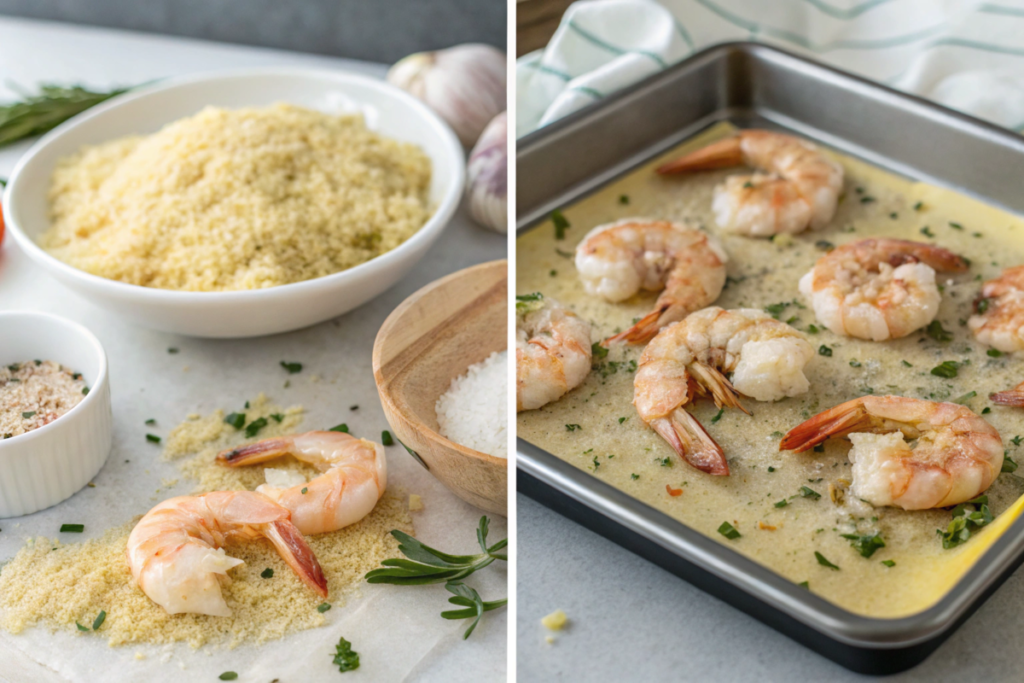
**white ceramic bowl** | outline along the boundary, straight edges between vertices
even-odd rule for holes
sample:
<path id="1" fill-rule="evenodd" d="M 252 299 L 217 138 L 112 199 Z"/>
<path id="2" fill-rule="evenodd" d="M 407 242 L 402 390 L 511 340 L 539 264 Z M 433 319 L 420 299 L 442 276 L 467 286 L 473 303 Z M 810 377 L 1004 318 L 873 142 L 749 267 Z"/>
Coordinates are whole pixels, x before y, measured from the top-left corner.
<path id="1" fill-rule="evenodd" d="M 83 487 L 99 472 L 111 450 L 112 436 L 112 418 L 107 359 L 104 350 L 94 335 L 81 325 L 45 312 L 0 312 L 0 364 L 7 365 L 34 359 L 52 360 L 81 373 L 90 391 L 82 401 L 69 412 L 47 425 L 27 433 L 6 439 L 0 438 L 0 518 L 24 515 L 52 506 L 68 498 Z"/>
<path id="2" fill-rule="evenodd" d="M 2 204 L 6 223 L 16 242 L 39 266 L 86 299 L 148 327 L 187 335 L 209 337 L 245 337 L 277 333 L 305 327 L 343 314 L 384 292 L 412 269 L 447 225 L 461 200 L 465 178 L 464 150 L 452 130 L 421 102 L 386 82 L 344 72 L 288 69 L 263 69 L 169 80 L 110 100 L 68 121 L 41 138 L 20 161 L 9 180 Z M 141 287 L 94 276 L 63 263 L 42 250 L 35 241 L 49 228 L 47 193 L 56 161 L 86 146 L 133 134 L 151 134 L 170 122 L 195 114 L 207 105 L 234 108 L 269 105 L 281 101 L 331 113 L 362 111 L 370 128 L 386 136 L 419 145 L 433 161 L 431 200 L 437 208 L 433 216 L 419 231 L 399 247 L 354 268 L 317 279 L 260 290 L 232 292 L 183 292 Z"/>

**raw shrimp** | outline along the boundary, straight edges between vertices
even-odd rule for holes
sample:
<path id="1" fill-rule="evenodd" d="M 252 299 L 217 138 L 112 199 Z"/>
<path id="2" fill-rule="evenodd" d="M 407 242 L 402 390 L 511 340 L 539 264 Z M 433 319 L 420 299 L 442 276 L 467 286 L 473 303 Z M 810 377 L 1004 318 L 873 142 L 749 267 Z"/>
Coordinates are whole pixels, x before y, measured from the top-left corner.
<path id="1" fill-rule="evenodd" d="M 218 578 L 243 561 L 228 556 L 222 548 L 230 539 L 248 541 L 263 537 L 270 541 L 284 560 L 309 587 L 325 598 L 328 594 L 327 581 L 317 560 L 299 531 L 291 522 L 288 510 L 257 493 L 244 491 L 223 491 L 194 496 L 182 496 L 169 499 L 152 508 L 136 525 L 129 536 L 126 553 L 132 575 L 146 595 L 170 614 L 193 613 L 217 616 L 231 616 L 221 592 Z"/>
<path id="2" fill-rule="evenodd" d="M 972 499 L 984 492 L 1000 473 L 1004 457 L 1002 441 L 996 429 L 968 408 L 957 404 L 894 396 L 864 396 L 844 403 L 813 417 L 791 430 L 780 442 L 780 450 L 806 451 L 831 437 L 847 436 L 854 445 L 848 457 L 853 464 L 852 494 L 876 507 L 891 506 L 912 510 L 952 506 Z"/>
<path id="3" fill-rule="evenodd" d="M 739 402 L 738 393 L 762 401 L 772 401 L 805 393 L 811 387 L 802 370 L 815 354 L 813 348 L 800 332 L 756 309 L 723 310 L 717 307 L 709 307 L 663 329 L 644 350 L 634 382 L 634 405 L 642 419 L 660 435 L 679 455 L 696 468 L 714 475 L 727 475 L 729 471 L 724 452 L 694 417 L 682 408 L 699 395 L 711 395 L 717 406 L 735 407 L 747 412 Z M 732 373 L 731 383 L 723 373 Z"/>
<path id="4" fill-rule="evenodd" d="M 357 522 L 371 512 L 385 491 L 387 472 L 385 453 L 382 445 L 341 432 L 325 431 L 311 431 L 304 434 L 266 439 L 219 453 L 216 460 L 222 465 L 234 467 L 261 463 L 288 455 L 313 466 L 323 473 L 307 482 L 301 476 L 269 468 L 264 472 L 268 482 L 255 490 L 290 511 L 292 521 L 303 534 L 318 534 L 336 530 Z"/>
<path id="5" fill-rule="evenodd" d="M 535 409 L 557 399 L 583 382 L 591 368 L 592 351 L 590 338 L 591 328 L 590 324 L 556 302 L 536 293 L 517 297 L 516 387 L 517 391 L 517 411 Z"/>
<path id="6" fill-rule="evenodd" d="M 726 254 L 717 241 L 699 230 L 680 223 L 635 218 L 595 227 L 576 247 L 575 263 L 586 292 L 614 302 L 625 300 L 641 290 L 662 291 L 652 312 L 642 318 L 629 329 L 602 342 L 606 346 L 612 342 L 646 343 L 664 326 L 682 319 L 689 313 L 713 303 L 721 293 L 726 280 Z"/>
<path id="7" fill-rule="evenodd" d="M 843 183 L 843 169 L 841 165 L 827 158 L 810 142 L 788 135 L 762 130 L 744 130 L 733 137 L 719 141 L 658 168 L 659 174 L 672 174 L 729 167 L 745 164 L 767 172 L 731 176 L 715 188 L 712 206 L 718 225 L 727 231 L 757 237 L 767 237 L 784 233 L 798 233 L 808 228 L 817 229 L 827 225 L 834 216 Z"/>
<path id="8" fill-rule="evenodd" d="M 990 395 L 990 400 L 995 403 L 1002 405 L 1018 407 L 1024 407 L 1024 382 L 1012 389 L 996 393 Z"/>
<path id="9" fill-rule="evenodd" d="M 813 268 L 800 279 L 799 289 L 810 301 L 818 321 L 835 334 L 876 341 L 901 338 L 929 324 L 938 313 L 941 296 L 935 281 L 935 271 L 964 272 L 968 266 L 964 259 L 946 249 L 933 245 L 898 239 L 870 238 L 842 245 L 819 259 Z"/>
<path id="10" fill-rule="evenodd" d="M 1024 265 L 1004 269 L 1000 277 L 984 283 L 980 294 L 975 303 L 975 314 L 970 317 L 968 324 L 978 340 L 1003 352 L 1010 353 L 1024 350 Z"/>

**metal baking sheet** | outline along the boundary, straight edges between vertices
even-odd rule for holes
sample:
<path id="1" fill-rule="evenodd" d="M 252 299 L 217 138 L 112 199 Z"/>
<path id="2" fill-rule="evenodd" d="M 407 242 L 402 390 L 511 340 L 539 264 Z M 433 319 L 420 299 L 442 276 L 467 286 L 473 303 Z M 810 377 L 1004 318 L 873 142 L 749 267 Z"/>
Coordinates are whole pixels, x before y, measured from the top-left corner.
<path id="1" fill-rule="evenodd" d="M 570 204 L 718 122 L 727 121 L 737 126 L 785 129 L 904 176 L 950 188 L 1017 213 L 1024 213 L 1024 199 L 1019 180 L 1024 172 L 1024 139 L 1006 130 L 774 48 L 752 43 L 731 43 L 710 48 L 653 77 L 519 140 L 517 158 L 517 210 L 519 235 L 533 227 L 555 208 Z M 880 675 L 905 670 L 925 660 L 1024 560 L 1024 518 L 1016 520 L 941 600 L 923 612 L 897 619 L 875 619 L 849 612 L 526 441 L 519 439 L 517 465 L 518 490 L 666 569 L 851 670 Z"/>

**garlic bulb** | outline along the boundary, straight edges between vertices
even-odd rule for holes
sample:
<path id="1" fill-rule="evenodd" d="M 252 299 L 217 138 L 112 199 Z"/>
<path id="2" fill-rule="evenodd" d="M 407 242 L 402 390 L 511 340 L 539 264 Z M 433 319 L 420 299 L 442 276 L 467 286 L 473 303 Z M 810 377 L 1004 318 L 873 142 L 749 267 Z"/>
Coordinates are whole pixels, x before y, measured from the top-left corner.
<path id="1" fill-rule="evenodd" d="M 483 132 L 473 149 L 469 158 L 467 191 L 470 213 L 477 222 L 500 233 L 507 233 L 507 176 L 508 164 L 507 141 L 507 112 L 502 112 L 493 119 Z"/>
<path id="2" fill-rule="evenodd" d="M 412 54 L 393 65 L 386 78 L 389 82 L 407 91 L 425 103 L 451 126 L 466 148 L 474 144 L 489 121 L 506 109 L 506 56 L 500 50 L 484 44 L 464 44 L 440 51 Z"/>

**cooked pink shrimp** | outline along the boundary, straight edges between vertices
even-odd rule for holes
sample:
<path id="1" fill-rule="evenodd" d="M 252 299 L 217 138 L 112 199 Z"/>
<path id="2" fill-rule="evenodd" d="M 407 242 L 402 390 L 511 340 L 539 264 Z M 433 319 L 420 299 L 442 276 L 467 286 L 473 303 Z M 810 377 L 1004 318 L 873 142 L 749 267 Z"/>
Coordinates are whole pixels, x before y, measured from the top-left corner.
<path id="1" fill-rule="evenodd" d="M 990 400 L 995 403 L 1002 405 L 1017 407 L 1024 407 L 1024 382 L 1012 389 L 996 393 L 990 395 Z"/>
<path id="2" fill-rule="evenodd" d="M 665 164 L 657 169 L 658 174 L 674 174 L 736 166 L 743 164 L 768 172 L 731 176 L 716 187 L 712 205 L 718 225 L 727 231 L 757 237 L 767 237 L 783 233 L 798 233 L 808 228 L 817 229 L 827 225 L 834 216 L 843 182 L 843 167 L 826 157 L 810 142 L 789 135 L 763 130 L 745 130 L 730 138 L 716 142 L 681 158 Z"/>
<path id="3" fill-rule="evenodd" d="M 935 281 L 935 271 L 964 272 L 968 266 L 964 259 L 950 251 L 934 245 L 898 239 L 870 238 L 842 245 L 820 258 L 812 269 L 800 279 L 799 289 L 810 301 L 818 321 L 835 334 L 876 341 L 900 338 L 928 325 L 938 313 L 941 296 Z"/>
<path id="4" fill-rule="evenodd" d="M 591 370 L 592 348 L 590 339 L 591 325 L 552 299 L 546 299 L 539 293 L 517 296 L 516 309 L 517 317 L 516 367 L 517 397 L 517 412 L 539 408 L 557 399 L 583 382 Z"/>
<path id="5" fill-rule="evenodd" d="M 223 491 L 194 496 L 184 496 L 168 499 L 151 509 L 136 525 L 129 536 L 126 553 L 132 575 L 146 595 L 170 614 L 193 613 L 229 617 L 231 612 L 222 596 L 218 579 L 243 561 L 228 556 L 222 548 L 229 539 L 248 540 L 267 538 L 304 583 L 326 599 L 328 594 L 327 581 L 317 560 L 298 529 L 291 523 L 289 510 L 256 493 L 243 491 Z"/>
<path id="6" fill-rule="evenodd" d="M 891 506 L 912 510 L 951 506 L 974 498 L 986 490 L 1000 473 L 1004 457 L 1003 443 L 997 430 L 965 406 L 897 396 L 864 396 L 844 403 L 813 417 L 791 430 L 780 442 L 780 450 L 805 451 L 832 437 L 847 436 L 854 445 L 848 457 L 853 464 L 852 492 L 855 496 L 875 506 Z"/>
<path id="7" fill-rule="evenodd" d="M 1005 353 L 1024 351 L 1024 265 L 1005 269 L 999 277 L 984 283 L 980 294 L 975 303 L 975 314 L 970 317 L 968 324 L 979 341 Z"/>
<path id="8" fill-rule="evenodd" d="M 738 408 L 747 412 L 739 402 L 738 393 L 762 401 L 772 401 L 805 393 L 810 385 L 802 370 L 814 355 L 813 348 L 800 332 L 756 309 L 723 310 L 717 307 L 709 307 L 663 329 L 644 350 L 634 382 L 634 404 L 641 418 L 664 439 L 684 459 L 699 470 L 716 475 L 727 475 L 729 471 L 724 452 L 694 417 L 683 408 L 697 396 L 710 394 L 717 405 Z M 722 373 L 732 373 L 731 381 Z"/>
<path id="9" fill-rule="evenodd" d="M 638 218 L 633 218 L 595 227 L 576 247 L 575 263 L 586 292 L 613 302 L 625 300 L 641 290 L 662 291 L 652 312 L 642 318 L 629 329 L 602 342 L 605 346 L 613 342 L 646 343 L 664 326 L 682 319 L 689 313 L 713 303 L 721 293 L 726 279 L 726 254 L 717 241 L 699 230 L 684 224 Z"/>
<path id="10" fill-rule="evenodd" d="M 267 468 L 267 483 L 259 486 L 257 492 L 288 509 L 295 526 L 304 534 L 318 534 L 336 530 L 357 522 L 370 513 L 385 491 L 387 475 L 386 459 L 383 447 L 371 441 L 357 438 L 345 433 L 329 431 L 311 431 L 304 434 L 267 439 L 219 453 L 216 459 L 221 465 L 233 467 L 257 464 L 289 455 L 302 462 L 310 464 L 323 473 L 309 481 L 292 482 L 289 473 Z"/>

